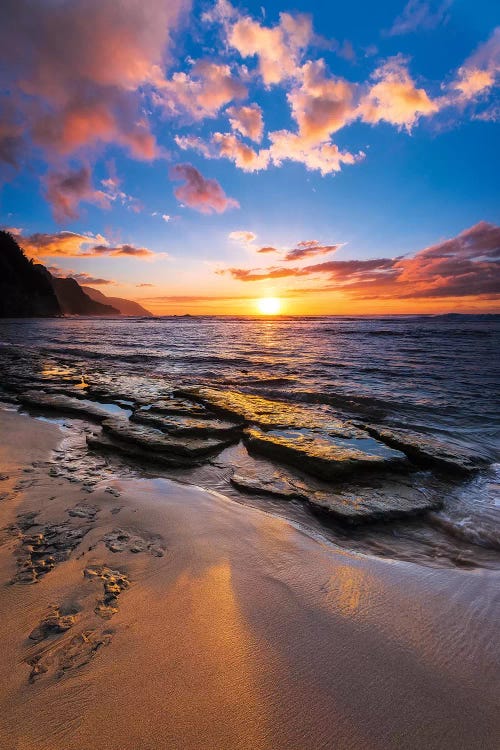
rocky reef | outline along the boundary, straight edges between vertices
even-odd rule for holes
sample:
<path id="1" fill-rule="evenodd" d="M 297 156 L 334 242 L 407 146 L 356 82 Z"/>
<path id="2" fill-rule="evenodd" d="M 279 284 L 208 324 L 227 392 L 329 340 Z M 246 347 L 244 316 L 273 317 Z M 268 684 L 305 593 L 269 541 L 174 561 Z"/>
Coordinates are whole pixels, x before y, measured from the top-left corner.
<path id="1" fill-rule="evenodd" d="M 469 452 L 456 441 L 385 425 L 353 421 L 331 407 L 312 407 L 268 398 L 240 391 L 205 386 L 178 388 L 170 381 L 132 376 L 125 381 L 114 375 L 89 376 L 82 387 L 76 372 L 54 367 L 49 378 L 39 379 L 43 389 L 23 389 L 23 377 L 13 379 L 13 400 L 28 408 L 55 414 L 68 414 L 90 422 L 85 438 L 88 450 L 133 459 L 133 463 L 154 464 L 180 478 L 188 471 L 205 471 L 206 476 L 221 475 L 238 492 L 303 504 L 315 513 L 349 524 L 367 523 L 422 514 L 441 506 L 440 476 L 468 474 L 477 470 L 484 458 Z M 77 508 L 74 512 L 83 518 L 91 510 Z M 109 544 L 118 549 L 123 540 L 109 539 Z M 149 545 L 127 537 L 126 544 Z"/>

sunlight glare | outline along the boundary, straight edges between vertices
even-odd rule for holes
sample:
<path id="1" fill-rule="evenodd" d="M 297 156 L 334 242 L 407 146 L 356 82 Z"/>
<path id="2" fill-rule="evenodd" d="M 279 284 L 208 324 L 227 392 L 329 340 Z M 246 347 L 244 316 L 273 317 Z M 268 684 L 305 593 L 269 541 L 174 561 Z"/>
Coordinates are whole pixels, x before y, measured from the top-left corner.
<path id="1" fill-rule="evenodd" d="M 281 307 L 281 299 L 274 297 L 269 297 L 257 300 L 257 306 L 260 314 L 267 315 L 276 315 L 280 313 Z"/>

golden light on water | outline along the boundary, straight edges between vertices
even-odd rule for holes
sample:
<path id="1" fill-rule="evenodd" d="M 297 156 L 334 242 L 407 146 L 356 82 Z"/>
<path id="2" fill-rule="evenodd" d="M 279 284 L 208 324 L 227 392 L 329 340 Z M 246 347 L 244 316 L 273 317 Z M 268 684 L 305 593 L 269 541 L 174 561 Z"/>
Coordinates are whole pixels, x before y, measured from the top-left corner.
<path id="1" fill-rule="evenodd" d="M 260 314 L 267 315 L 276 315 L 280 313 L 281 309 L 281 299 L 274 297 L 268 297 L 257 300 L 257 307 Z"/>

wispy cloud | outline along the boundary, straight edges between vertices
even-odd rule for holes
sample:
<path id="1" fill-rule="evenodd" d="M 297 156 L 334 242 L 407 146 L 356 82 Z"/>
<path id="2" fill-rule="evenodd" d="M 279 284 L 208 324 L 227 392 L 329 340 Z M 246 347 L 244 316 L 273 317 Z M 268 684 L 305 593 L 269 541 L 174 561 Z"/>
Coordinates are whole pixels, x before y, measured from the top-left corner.
<path id="1" fill-rule="evenodd" d="M 447 19 L 448 11 L 454 0 L 408 0 L 402 12 L 395 20 L 390 30 L 385 33 L 389 36 L 394 36 L 406 34 L 422 30 L 429 30 L 435 28 Z"/>

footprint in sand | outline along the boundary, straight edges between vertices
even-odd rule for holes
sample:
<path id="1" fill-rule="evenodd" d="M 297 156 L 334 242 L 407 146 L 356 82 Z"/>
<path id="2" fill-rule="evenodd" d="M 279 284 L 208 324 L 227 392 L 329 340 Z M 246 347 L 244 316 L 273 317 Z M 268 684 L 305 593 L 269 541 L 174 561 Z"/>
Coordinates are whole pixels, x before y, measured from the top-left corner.
<path id="1" fill-rule="evenodd" d="M 107 630 L 100 631 L 89 629 L 66 638 L 40 650 L 26 660 L 31 668 L 29 679 L 30 684 L 43 675 L 49 676 L 53 675 L 59 678 L 68 672 L 88 664 L 102 646 L 108 645 L 112 636 L 111 631 Z"/>
<path id="2" fill-rule="evenodd" d="M 103 597 L 98 600 L 94 612 L 104 619 L 108 619 L 114 615 L 118 610 L 118 598 L 122 591 L 130 586 L 130 580 L 126 574 L 116 569 L 112 569 L 105 565 L 90 567 L 85 568 L 84 572 L 84 576 L 92 580 L 101 580 L 103 585 Z"/>
<path id="3" fill-rule="evenodd" d="M 107 628 L 86 628 L 77 633 L 67 633 L 78 621 L 85 616 L 85 612 L 79 612 L 75 606 L 65 607 L 53 604 L 37 626 L 31 631 L 28 638 L 38 644 L 48 640 L 25 660 L 31 668 L 28 680 L 32 683 L 42 676 L 54 676 L 58 678 L 89 663 L 101 647 L 110 644 L 114 630 Z M 96 601 L 94 613 L 104 620 L 110 619 L 118 610 L 118 596 L 131 585 L 127 573 L 102 565 L 84 568 L 83 577 L 92 581 L 101 581 L 104 593 Z"/>

